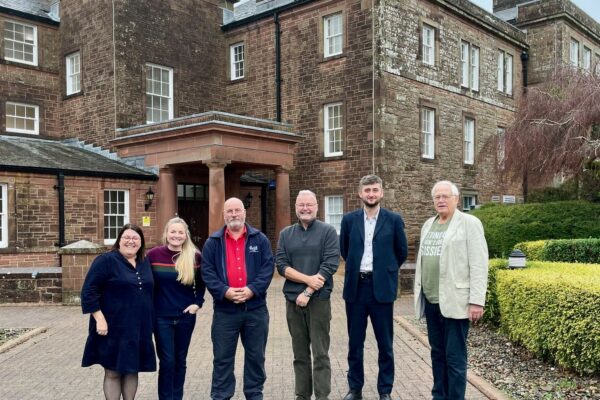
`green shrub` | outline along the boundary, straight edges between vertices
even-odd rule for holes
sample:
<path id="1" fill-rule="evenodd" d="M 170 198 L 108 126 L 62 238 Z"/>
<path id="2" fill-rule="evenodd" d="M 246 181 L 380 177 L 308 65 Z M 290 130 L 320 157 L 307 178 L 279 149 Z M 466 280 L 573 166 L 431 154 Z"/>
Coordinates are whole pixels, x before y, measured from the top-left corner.
<path id="1" fill-rule="evenodd" d="M 549 261 L 576 262 L 581 263 L 593 263 L 600 264 L 600 239 L 574 239 L 572 240 L 551 240 L 547 242 L 543 249 L 542 259 Z"/>
<path id="2" fill-rule="evenodd" d="M 497 204 L 486 206 L 470 212 L 481 220 L 484 227 L 489 251 L 491 257 L 507 257 L 515 244 L 519 242 L 546 239 L 563 239 L 600 237 L 600 204 L 581 201 L 566 201 L 568 202 L 541 203 L 506 206 Z"/>
<path id="3" fill-rule="evenodd" d="M 544 240 L 539 240 L 535 241 L 531 241 L 516 243 L 513 249 L 518 249 L 522 251 L 525 255 L 528 260 L 532 261 L 539 260 L 543 260 L 542 255 L 546 241 Z"/>
<path id="4" fill-rule="evenodd" d="M 498 270 L 505 269 L 507 268 L 508 264 L 507 260 L 499 259 L 493 259 L 489 261 L 488 280 L 488 286 L 486 294 L 486 298 L 485 311 L 482 320 L 482 322 L 494 327 L 499 327 L 500 317 L 496 283 L 496 277 Z"/>
<path id="5" fill-rule="evenodd" d="M 519 342 L 542 358 L 547 359 L 581 374 L 600 374 L 600 304 L 600 275 L 598 271 L 599 265 L 538 262 L 528 262 L 529 269 L 515 271 L 503 270 L 496 273 L 496 288 L 499 306 L 501 327 L 508 335 L 510 339 Z"/>

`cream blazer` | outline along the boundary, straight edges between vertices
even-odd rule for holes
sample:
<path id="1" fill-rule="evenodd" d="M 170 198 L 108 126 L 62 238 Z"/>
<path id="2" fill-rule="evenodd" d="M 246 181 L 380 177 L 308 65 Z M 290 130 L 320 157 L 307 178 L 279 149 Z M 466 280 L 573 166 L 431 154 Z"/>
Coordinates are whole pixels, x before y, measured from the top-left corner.
<path id="1" fill-rule="evenodd" d="M 484 306 L 488 279 L 488 250 L 483 228 L 479 219 L 471 215 L 456 210 L 447 229 L 442 245 L 440 260 L 439 304 L 442 315 L 447 318 L 458 319 L 468 318 L 468 304 L 474 304 Z M 422 291 L 421 280 L 421 248 L 419 248 L 416 264 L 414 287 L 414 297 L 415 311 L 417 318 L 423 318 L 425 307 L 425 297 Z M 425 237 L 436 217 L 433 217 L 426 221 L 421 230 L 421 238 Z"/>

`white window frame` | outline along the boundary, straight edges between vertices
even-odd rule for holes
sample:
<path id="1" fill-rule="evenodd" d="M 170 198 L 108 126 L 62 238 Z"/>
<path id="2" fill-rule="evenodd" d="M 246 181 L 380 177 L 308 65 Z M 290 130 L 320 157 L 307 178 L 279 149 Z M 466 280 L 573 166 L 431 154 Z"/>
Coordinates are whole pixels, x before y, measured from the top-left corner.
<path id="1" fill-rule="evenodd" d="M 79 51 L 70 54 L 65 57 L 66 73 L 66 94 L 70 95 L 81 92 L 81 54 Z"/>
<path id="2" fill-rule="evenodd" d="M 9 61 L 30 65 L 37 66 L 38 64 L 38 51 L 37 26 L 33 25 L 23 24 L 23 23 L 11 20 L 5 20 L 3 28 L 4 52 L 4 58 Z M 14 57 L 14 46 L 20 47 L 23 50 L 19 51 L 25 55 L 25 48 L 31 48 L 32 60 L 28 61 L 23 58 L 18 58 Z M 26 32 L 24 31 L 31 29 L 31 38 L 25 38 Z M 9 51 L 13 52 L 13 58 L 7 55 Z M 17 32 L 14 28 L 21 27 L 21 32 Z M 11 31 L 8 26 L 9 24 L 13 24 L 13 28 Z M 9 49 L 9 43 L 12 44 L 13 49 Z"/>
<path id="3" fill-rule="evenodd" d="M 508 94 L 508 95 L 512 95 L 513 91 L 513 55 L 502 50 L 498 50 L 497 80 L 497 87 L 498 91 Z"/>
<path id="4" fill-rule="evenodd" d="M 103 192 L 102 208 L 103 206 L 103 236 L 105 245 L 111 245 L 115 243 L 118 230 L 125 224 L 129 223 L 130 218 L 129 207 L 129 190 L 125 189 L 105 189 Z M 110 198 L 110 193 L 115 192 L 117 193 L 117 201 L 112 201 Z M 108 203 L 109 209 L 107 214 L 106 209 L 107 204 L 106 197 L 107 192 L 109 195 L 109 199 Z M 123 203 L 123 212 L 119 213 L 118 206 L 120 203 Z M 124 194 L 122 202 L 119 201 L 118 197 L 118 193 L 122 193 Z M 110 218 L 116 218 L 115 224 L 110 224 Z M 122 223 L 117 222 L 119 217 L 123 218 Z M 112 208 L 112 205 L 116 205 L 117 209 Z M 112 237 L 112 233 L 114 233 L 114 237 Z M 107 224 L 107 217 L 109 222 Z"/>
<path id="5" fill-rule="evenodd" d="M 584 46 L 583 49 L 583 54 L 582 67 L 585 71 L 590 72 L 591 72 L 592 62 L 592 52 L 590 48 Z"/>
<path id="6" fill-rule="evenodd" d="M 476 46 L 466 41 L 461 40 L 461 86 L 475 91 L 479 91 L 479 47 Z"/>
<path id="7" fill-rule="evenodd" d="M 469 117 L 465 117 L 463 125 L 463 160 L 464 164 L 469 165 L 474 165 L 475 136 L 475 119 Z"/>
<path id="8" fill-rule="evenodd" d="M 341 221 L 343 216 L 344 196 L 340 195 L 334 196 L 325 196 L 325 222 L 333 226 L 336 230 L 339 236 L 341 228 Z"/>
<path id="9" fill-rule="evenodd" d="M 330 157 L 339 156 L 343 155 L 343 107 L 341 102 L 333 103 L 324 105 L 323 115 L 324 137 L 324 157 Z M 335 115 L 335 110 L 337 110 L 338 115 Z M 340 148 L 336 148 L 338 144 Z M 331 115 L 333 110 L 334 115 Z M 331 141 L 333 143 L 333 150 Z M 333 122 L 333 127 L 331 123 L 331 122 Z"/>
<path id="10" fill-rule="evenodd" d="M 241 79 L 245 77 L 245 46 L 244 42 L 240 42 L 230 46 L 230 76 L 232 81 L 235 80 Z"/>
<path id="11" fill-rule="evenodd" d="M 579 42 L 571 37 L 569 52 L 569 62 L 573 67 L 578 68 L 579 66 Z"/>
<path id="12" fill-rule="evenodd" d="M 427 159 L 435 159 L 435 126 L 436 110 L 432 108 L 424 107 L 421 110 L 421 128 L 422 142 L 421 157 Z"/>
<path id="13" fill-rule="evenodd" d="M 154 123 L 167 121 L 173 119 L 173 69 L 171 68 L 155 64 L 147 63 L 146 66 L 146 123 Z M 158 110 L 159 119 L 155 120 L 153 111 L 152 113 L 152 117 L 148 119 L 148 114 L 149 110 Z M 167 119 L 163 119 L 162 115 L 165 110 L 161 107 L 164 100 L 167 106 Z M 168 72 L 168 82 L 163 81 L 163 72 Z M 158 80 L 155 79 L 154 71 L 160 71 L 160 75 Z M 153 92 L 157 84 L 161 87 L 160 91 Z M 155 107 L 155 101 L 158 101 L 158 107 Z M 168 86 L 165 91 L 165 84 L 169 85 Z M 151 105 L 149 105 L 149 101 L 151 101 Z"/>
<path id="14" fill-rule="evenodd" d="M 343 53 L 343 32 L 344 34 L 343 14 L 340 12 L 323 17 L 323 43 L 324 47 L 323 51 L 324 57 L 332 57 Z"/>
<path id="15" fill-rule="evenodd" d="M 427 65 L 434 66 L 435 64 L 435 28 L 427 24 L 423 23 L 422 28 L 422 62 Z"/>
<path id="16" fill-rule="evenodd" d="M 463 194 L 462 197 L 462 209 L 464 212 L 468 212 L 472 210 L 477 204 L 477 196 L 474 194 Z"/>
<path id="17" fill-rule="evenodd" d="M 30 134 L 39 135 L 39 106 L 30 104 L 14 102 L 6 102 L 5 106 L 6 128 L 6 132 Z M 9 127 L 9 118 L 14 118 L 15 120 L 32 121 L 34 125 L 33 130 L 29 129 L 13 127 Z M 24 115 L 20 115 L 17 113 L 19 109 L 24 109 L 25 113 Z M 27 117 L 28 111 L 33 110 L 34 117 L 28 116 Z M 9 107 L 14 106 L 16 110 L 9 112 Z"/>
<path id="18" fill-rule="evenodd" d="M 8 247 L 8 192 L 6 183 L 0 183 L 0 248 L 4 248 Z"/>

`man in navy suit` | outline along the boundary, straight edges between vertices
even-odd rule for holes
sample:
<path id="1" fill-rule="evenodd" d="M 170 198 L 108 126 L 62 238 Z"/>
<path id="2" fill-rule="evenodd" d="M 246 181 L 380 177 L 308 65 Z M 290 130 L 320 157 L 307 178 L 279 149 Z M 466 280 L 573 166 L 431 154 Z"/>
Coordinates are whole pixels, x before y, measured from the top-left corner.
<path id="1" fill-rule="evenodd" d="M 366 175 L 359 181 L 359 196 L 363 203 L 363 208 L 347 214 L 342 219 L 340 235 L 340 248 L 341 254 L 346 263 L 343 296 L 346 303 L 347 325 L 349 337 L 348 364 L 349 364 L 348 377 L 349 391 L 344 400 L 362 400 L 362 388 L 364 384 L 364 369 L 363 360 L 367 321 L 370 318 L 378 345 L 378 361 L 379 371 L 377 385 L 380 400 L 390 400 L 394 377 L 393 332 L 393 305 L 397 297 L 398 277 L 399 268 L 407 256 L 407 244 L 402 217 L 397 213 L 380 207 L 380 202 L 383 197 L 382 179 L 375 175 Z"/>

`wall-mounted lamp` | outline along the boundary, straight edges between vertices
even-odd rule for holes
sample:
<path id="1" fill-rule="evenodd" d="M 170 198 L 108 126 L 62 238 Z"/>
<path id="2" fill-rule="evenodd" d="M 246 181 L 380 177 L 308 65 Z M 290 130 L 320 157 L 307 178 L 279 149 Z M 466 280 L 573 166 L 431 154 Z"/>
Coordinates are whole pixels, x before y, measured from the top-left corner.
<path id="1" fill-rule="evenodd" d="M 248 193 L 245 197 L 243 201 L 243 202 L 245 209 L 248 209 L 251 205 L 252 204 L 253 196 L 250 191 Z"/>
<path id="2" fill-rule="evenodd" d="M 145 205 L 145 211 L 149 211 L 148 210 L 152 204 L 154 197 L 154 193 L 151 188 L 150 186 L 148 190 L 145 194 L 146 198 Z"/>

